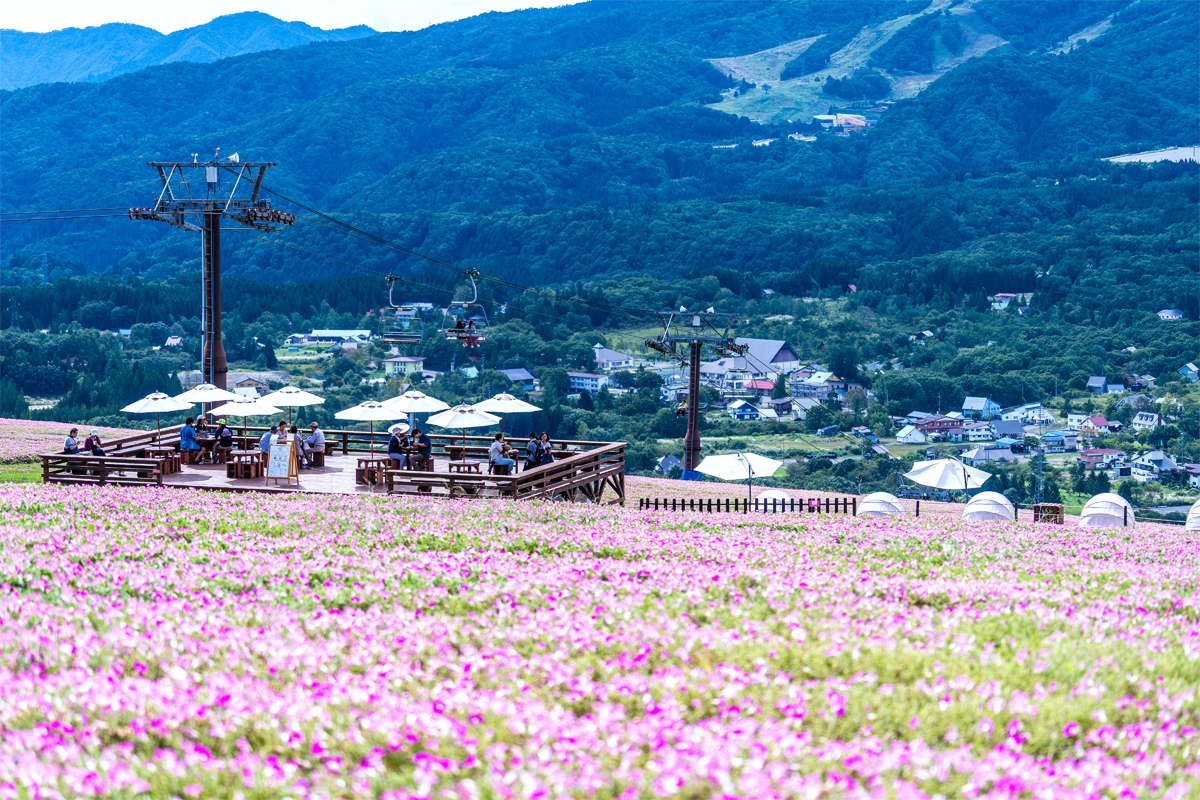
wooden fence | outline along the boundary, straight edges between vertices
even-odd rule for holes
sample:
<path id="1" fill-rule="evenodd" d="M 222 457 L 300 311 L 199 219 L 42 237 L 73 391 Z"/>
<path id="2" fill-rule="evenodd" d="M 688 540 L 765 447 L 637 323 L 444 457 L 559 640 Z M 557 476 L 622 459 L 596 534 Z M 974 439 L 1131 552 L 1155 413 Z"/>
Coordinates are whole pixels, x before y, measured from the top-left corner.
<path id="1" fill-rule="evenodd" d="M 693 498 L 643 498 L 639 499 L 639 510 L 690 511 L 698 511 L 706 513 L 818 513 L 852 515 L 857 515 L 857 497 L 782 499 L 775 498 L 765 500 Z"/>
<path id="2" fill-rule="evenodd" d="M 43 483 L 91 484 L 100 485 L 163 485 L 164 458 L 129 458 L 114 456 L 65 455 L 41 455 Z"/>
<path id="3" fill-rule="evenodd" d="M 423 472 L 418 470 L 390 469 L 384 474 L 388 493 L 430 494 L 473 497 L 506 497 L 516 499 L 544 498 L 601 503 L 609 489 L 616 495 L 608 504 L 623 503 L 625 498 L 625 459 L 626 443 L 569 442 L 564 444 L 601 444 L 595 448 L 577 452 L 551 463 L 509 475 Z M 518 471 L 521 465 L 517 464 L 512 468 Z"/>

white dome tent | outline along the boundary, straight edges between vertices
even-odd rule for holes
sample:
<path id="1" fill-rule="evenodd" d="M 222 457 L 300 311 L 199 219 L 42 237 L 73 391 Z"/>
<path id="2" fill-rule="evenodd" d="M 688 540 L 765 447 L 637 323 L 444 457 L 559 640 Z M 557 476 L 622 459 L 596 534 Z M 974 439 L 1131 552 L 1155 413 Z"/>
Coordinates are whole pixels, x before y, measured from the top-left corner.
<path id="1" fill-rule="evenodd" d="M 1190 507 L 1184 528 L 1188 531 L 1200 531 L 1200 499 Z"/>
<path id="2" fill-rule="evenodd" d="M 772 500 L 776 500 L 782 503 L 788 502 L 793 498 L 785 492 L 777 489 L 770 489 L 759 493 L 755 498 L 756 501 L 769 504 Z"/>
<path id="3" fill-rule="evenodd" d="M 970 499 L 964 509 L 962 517 L 964 520 L 977 521 L 1014 521 L 1016 517 L 1016 512 L 1012 503 L 1000 493 L 994 492 L 983 492 Z"/>
<path id="4" fill-rule="evenodd" d="M 892 494 L 885 492 L 876 492 L 866 496 L 858 505 L 858 516 L 867 517 L 874 517 L 901 516 L 906 515 L 907 511 L 900 500 Z"/>
<path id="5" fill-rule="evenodd" d="M 1135 527 L 1134 510 L 1126 499 L 1115 493 L 1103 493 L 1090 498 L 1082 509 L 1079 520 L 1080 527 L 1088 528 L 1109 527 Z"/>

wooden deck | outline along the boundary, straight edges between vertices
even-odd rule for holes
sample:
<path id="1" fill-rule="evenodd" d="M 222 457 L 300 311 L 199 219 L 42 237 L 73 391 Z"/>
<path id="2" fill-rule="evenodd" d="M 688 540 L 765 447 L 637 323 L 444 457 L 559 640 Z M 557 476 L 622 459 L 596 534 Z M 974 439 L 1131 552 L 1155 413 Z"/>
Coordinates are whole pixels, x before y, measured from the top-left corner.
<path id="1" fill-rule="evenodd" d="M 587 441 L 555 441 L 559 456 L 554 463 L 524 471 L 519 463 L 508 476 L 487 474 L 486 452 L 492 438 L 430 435 L 434 448 L 433 471 L 379 470 L 375 485 L 359 483 L 356 477 L 360 457 L 384 455 L 388 434 L 356 431 L 326 431 L 327 445 L 323 466 L 299 471 L 299 486 L 262 478 L 229 478 L 224 464 L 174 464 L 177 459 L 146 449 L 165 444 L 178 444 L 178 426 L 106 443 L 110 455 L 100 458 L 83 455 L 46 454 L 42 456 L 44 483 L 147 485 L 220 491 L 281 493 L 368 494 L 402 493 L 414 496 L 486 498 L 490 497 L 559 499 L 596 503 L 624 503 L 625 444 Z M 480 462 L 480 473 L 451 473 L 449 463 L 464 460 Z M 267 428 L 247 428 L 247 447 Z"/>

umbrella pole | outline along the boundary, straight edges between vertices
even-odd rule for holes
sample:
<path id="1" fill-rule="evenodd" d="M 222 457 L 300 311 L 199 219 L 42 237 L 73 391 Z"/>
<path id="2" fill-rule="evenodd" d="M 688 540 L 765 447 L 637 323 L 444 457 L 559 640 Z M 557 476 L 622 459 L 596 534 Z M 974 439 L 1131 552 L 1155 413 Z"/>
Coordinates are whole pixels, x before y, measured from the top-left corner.
<path id="1" fill-rule="evenodd" d="M 161 443 L 161 427 L 160 412 L 156 412 L 156 423 L 157 429 L 156 440 L 156 444 Z"/>

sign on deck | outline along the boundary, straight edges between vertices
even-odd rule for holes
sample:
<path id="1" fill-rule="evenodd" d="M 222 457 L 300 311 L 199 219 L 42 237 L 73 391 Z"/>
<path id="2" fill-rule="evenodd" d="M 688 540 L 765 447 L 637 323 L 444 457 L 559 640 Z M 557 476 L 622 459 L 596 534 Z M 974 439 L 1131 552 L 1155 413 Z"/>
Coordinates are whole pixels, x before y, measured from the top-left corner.
<path id="1" fill-rule="evenodd" d="M 278 484 L 279 480 L 286 480 L 289 487 L 293 478 L 299 487 L 298 463 L 292 440 L 281 443 L 273 442 L 270 446 L 266 476 L 266 484 L 273 480 Z"/>

